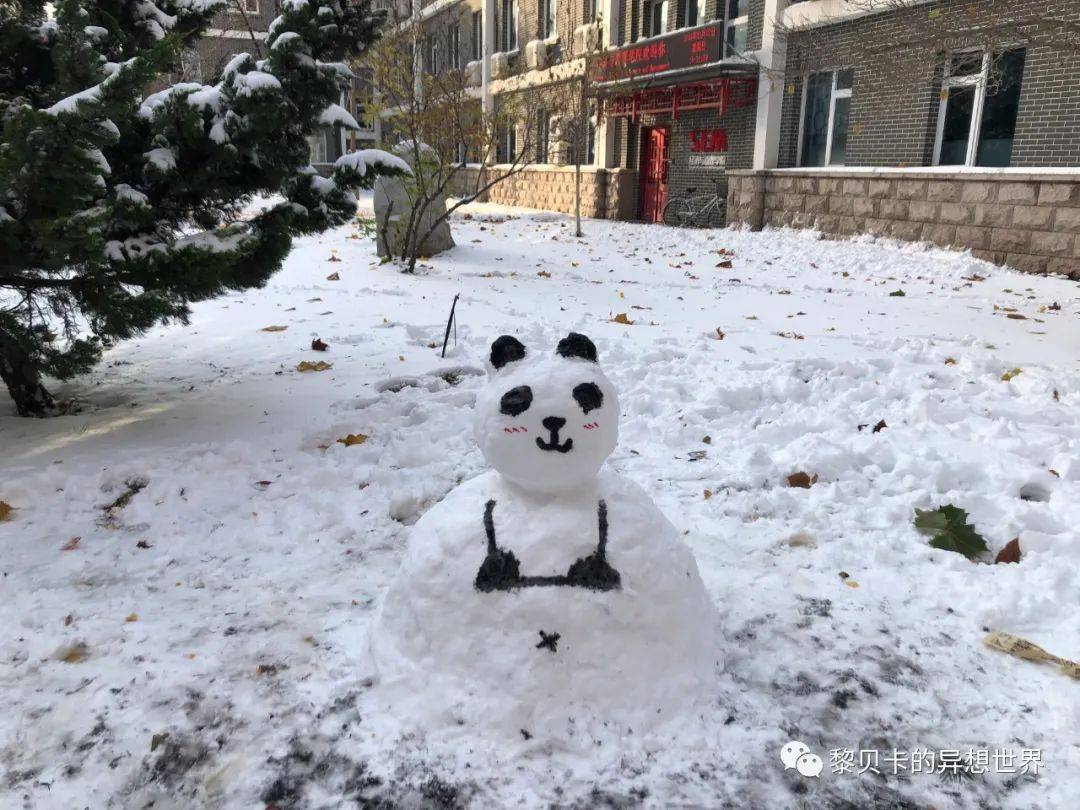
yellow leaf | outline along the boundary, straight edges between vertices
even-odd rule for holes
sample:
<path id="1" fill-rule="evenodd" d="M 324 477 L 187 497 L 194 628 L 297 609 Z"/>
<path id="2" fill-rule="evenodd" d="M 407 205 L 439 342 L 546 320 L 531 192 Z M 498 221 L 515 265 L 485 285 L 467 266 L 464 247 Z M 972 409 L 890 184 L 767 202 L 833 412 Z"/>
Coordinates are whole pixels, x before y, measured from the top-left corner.
<path id="1" fill-rule="evenodd" d="M 1001 380 L 1003 381 L 1008 382 L 1017 376 L 1022 373 L 1022 369 L 1017 367 L 1010 370 L 1001 375 Z"/>
<path id="2" fill-rule="evenodd" d="M 620 299 L 625 299 L 625 294 L 621 291 L 619 291 L 618 294 Z"/>
<path id="3" fill-rule="evenodd" d="M 347 447 L 364 444 L 369 438 L 369 436 L 365 434 L 355 434 L 351 433 L 342 438 L 338 439 L 336 443 L 341 443 Z"/>
<path id="4" fill-rule="evenodd" d="M 6 502 L 0 500 L 0 522 L 11 520 L 11 516 L 14 510 L 12 506 Z"/>
<path id="5" fill-rule="evenodd" d="M 320 360 L 315 362 L 309 361 L 302 361 L 297 366 L 297 371 L 304 372 L 315 372 L 328 370 L 332 368 L 332 364 Z"/>
<path id="6" fill-rule="evenodd" d="M 947 357 L 944 361 L 945 366 L 946 365 L 955 365 L 957 364 L 957 360 L 955 358 L 951 357 Z"/>
<path id="7" fill-rule="evenodd" d="M 288 329 L 288 325 L 273 325 L 260 329 L 260 331 L 267 332 L 280 332 L 284 331 Z"/>
<path id="8" fill-rule="evenodd" d="M 859 583 L 852 579 L 848 578 L 843 580 L 844 584 L 849 587 L 855 589 L 859 587 Z"/>
<path id="9" fill-rule="evenodd" d="M 138 621 L 138 615 L 133 612 L 124 618 L 126 623 L 132 623 Z"/>
<path id="10" fill-rule="evenodd" d="M 196 658 L 196 654 L 194 653 L 187 653 L 186 652 L 185 657 L 190 660 L 194 660 Z"/>
<path id="11" fill-rule="evenodd" d="M 611 319 L 613 323 L 618 323 L 624 325 L 633 325 L 633 321 L 628 318 L 627 313 L 623 312 L 616 315 Z"/>
<path id="12" fill-rule="evenodd" d="M 540 277 L 549 278 L 551 277 L 551 273 L 547 271 L 541 270 L 542 271 L 538 271 L 537 275 Z"/>
<path id="13" fill-rule="evenodd" d="M 706 488 L 703 492 L 704 499 L 707 500 L 711 498 L 713 494 L 711 490 L 707 489 Z"/>
<path id="14" fill-rule="evenodd" d="M 77 642 L 69 646 L 62 648 L 57 655 L 58 659 L 66 663 L 78 663 L 86 659 L 89 654 L 89 647 L 83 642 Z"/>

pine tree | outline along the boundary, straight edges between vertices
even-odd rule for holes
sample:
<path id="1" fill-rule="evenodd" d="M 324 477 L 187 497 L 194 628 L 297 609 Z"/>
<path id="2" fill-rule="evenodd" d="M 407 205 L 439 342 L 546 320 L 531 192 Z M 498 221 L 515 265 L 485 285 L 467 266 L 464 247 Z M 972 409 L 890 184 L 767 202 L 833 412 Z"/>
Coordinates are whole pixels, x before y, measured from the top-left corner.
<path id="1" fill-rule="evenodd" d="M 269 57 L 260 61 L 245 53 L 231 60 L 216 84 L 180 83 L 148 95 L 155 82 L 177 67 L 182 49 L 191 47 L 226 0 L 61 0 L 51 15 L 41 1 L 0 0 L 0 373 L 21 415 L 44 415 L 56 407 L 41 378 L 44 374 L 64 379 L 92 368 L 104 348 L 160 322 L 187 321 L 190 303 L 264 284 L 288 254 L 293 237 L 340 225 L 355 215 L 354 187 L 371 185 L 377 175 L 409 171 L 399 158 L 369 149 L 338 160 L 331 178 L 319 176 L 309 164 L 308 136 L 325 126 L 358 126 L 337 102 L 351 75 L 346 64 L 376 38 L 380 19 L 366 0 L 285 0 L 268 34 Z M 240 214 L 255 195 L 268 195 L 276 202 L 247 220 Z"/>

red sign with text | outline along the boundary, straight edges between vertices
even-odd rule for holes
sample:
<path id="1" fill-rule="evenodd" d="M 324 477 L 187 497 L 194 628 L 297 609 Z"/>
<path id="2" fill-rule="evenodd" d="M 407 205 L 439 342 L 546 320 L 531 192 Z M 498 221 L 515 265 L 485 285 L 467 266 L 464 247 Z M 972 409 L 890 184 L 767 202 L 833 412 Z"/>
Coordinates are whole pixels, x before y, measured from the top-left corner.
<path id="1" fill-rule="evenodd" d="M 714 23 L 635 44 L 603 54 L 594 60 L 591 71 L 593 81 L 600 82 L 614 81 L 704 65 L 721 60 L 723 39 L 721 23 Z"/>

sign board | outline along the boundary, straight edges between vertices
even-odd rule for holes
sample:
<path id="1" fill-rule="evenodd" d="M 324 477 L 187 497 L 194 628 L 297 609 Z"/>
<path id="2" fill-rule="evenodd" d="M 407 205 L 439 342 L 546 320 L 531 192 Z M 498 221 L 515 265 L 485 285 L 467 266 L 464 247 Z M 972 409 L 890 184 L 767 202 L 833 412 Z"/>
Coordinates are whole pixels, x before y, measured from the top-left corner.
<path id="1" fill-rule="evenodd" d="M 693 153 L 688 156 L 688 165 L 693 168 L 699 168 L 722 169 L 726 167 L 726 154 L 721 153 L 705 154 Z"/>
<path id="2" fill-rule="evenodd" d="M 722 58 L 723 46 L 722 22 L 702 26 L 647 40 L 605 53 L 595 59 L 591 67 L 591 77 L 594 82 L 605 82 L 638 77 L 704 65 L 718 61 Z"/>

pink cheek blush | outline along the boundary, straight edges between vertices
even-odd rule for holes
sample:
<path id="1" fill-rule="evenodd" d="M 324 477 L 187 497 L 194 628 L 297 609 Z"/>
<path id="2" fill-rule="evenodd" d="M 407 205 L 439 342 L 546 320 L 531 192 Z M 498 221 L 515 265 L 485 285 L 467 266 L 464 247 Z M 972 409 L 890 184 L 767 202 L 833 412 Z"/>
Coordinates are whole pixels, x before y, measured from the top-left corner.
<path id="1" fill-rule="evenodd" d="M 505 433 L 527 433 L 528 429 L 522 426 L 514 426 L 512 427 L 505 427 L 504 430 Z"/>
<path id="2" fill-rule="evenodd" d="M 589 430 L 595 429 L 599 427 L 599 422 L 594 422 L 592 423 L 583 424 L 583 428 Z"/>

